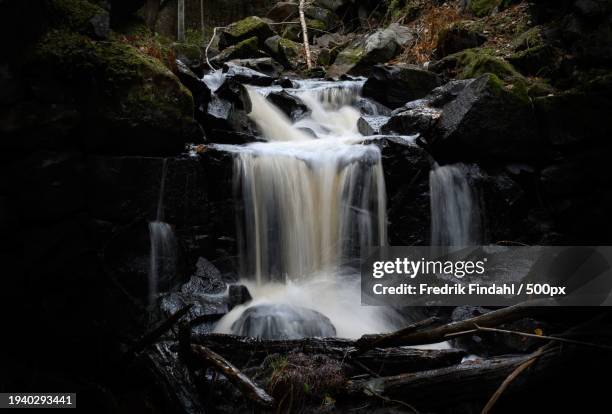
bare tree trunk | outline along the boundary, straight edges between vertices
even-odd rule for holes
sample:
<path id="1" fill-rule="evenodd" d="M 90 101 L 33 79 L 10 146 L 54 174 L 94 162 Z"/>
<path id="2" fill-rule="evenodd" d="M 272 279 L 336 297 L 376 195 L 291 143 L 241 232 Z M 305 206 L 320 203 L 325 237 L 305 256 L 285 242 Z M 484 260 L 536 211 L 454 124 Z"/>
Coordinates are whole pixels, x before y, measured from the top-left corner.
<path id="1" fill-rule="evenodd" d="M 308 69 L 312 69 L 313 67 L 311 53 L 309 43 L 308 32 L 304 12 L 305 4 L 305 0 L 299 0 L 299 13 L 300 21 L 302 29 L 304 46 L 306 58 L 306 62 Z"/>
<path id="2" fill-rule="evenodd" d="M 185 0 L 178 0 L 177 20 L 177 39 L 180 43 L 185 41 Z"/>

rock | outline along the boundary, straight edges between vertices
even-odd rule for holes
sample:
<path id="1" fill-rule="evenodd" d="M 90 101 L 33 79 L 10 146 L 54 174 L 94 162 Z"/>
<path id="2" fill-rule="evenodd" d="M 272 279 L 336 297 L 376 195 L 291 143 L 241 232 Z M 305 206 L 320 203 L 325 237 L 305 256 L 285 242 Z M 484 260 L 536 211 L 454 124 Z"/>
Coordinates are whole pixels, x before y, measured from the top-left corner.
<path id="1" fill-rule="evenodd" d="M 378 65 L 372 68 L 372 76 L 368 78 L 363 87 L 362 94 L 364 97 L 371 98 L 381 103 L 390 108 L 394 109 L 399 107 L 410 101 L 416 100 L 424 97 L 441 83 L 439 76 L 434 73 L 413 65 L 396 65 L 390 66 Z"/>
<path id="2" fill-rule="evenodd" d="M 340 50 L 337 48 L 330 49 L 324 48 L 325 49 L 320 49 L 319 53 L 317 57 L 317 65 L 325 67 L 331 65 L 336 58 Z"/>
<path id="3" fill-rule="evenodd" d="M 257 37 L 251 37 L 226 48 L 210 60 L 210 62 L 218 66 L 230 60 L 258 58 L 266 57 L 266 54 L 259 49 Z"/>
<path id="4" fill-rule="evenodd" d="M 225 75 L 225 84 L 229 82 L 236 82 L 242 84 L 261 86 L 268 86 L 272 84 L 274 80 L 272 77 L 265 74 L 249 68 L 228 62 L 223 67 L 223 72 Z M 220 88 L 223 88 L 223 84 Z"/>
<path id="5" fill-rule="evenodd" d="M 210 90 L 189 68 L 186 64 L 179 60 L 177 63 L 177 76 L 183 85 L 191 92 L 195 102 L 207 101 L 210 97 Z"/>
<path id="6" fill-rule="evenodd" d="M 384 116 L 368 115 L 364 115 L 359 118 L 357 126 L 360 133 L 365 136 L 369 136 L 376 135 L 380 134 L 381 128 L 387 121 L 388 117 Z"/>
<path id="7" fill-rule="evenodd" d="M 447 83 L 434 89 L 424 100 L 426 100 L 430 106 L 440 108 L 451 101 L 457 98 L 467 85 L 468 85 L 473 81 L 470 79 L 468 80 L 454 80 Z"/>
<path id="8" fill-rule="evenodd" d="M 196 264 L 196 272 L 186 284 L 182 286 L 181 290 L 183 293 L 212 294 L 220 293 L 224 292 L 226 288 L 226 284 L 223 280 L 221 273 L 211 262 L 204 258 L 200 257 Z"/>
<path id="9" fill-rule="evenodd" d="M 283 90 L 281 91 L 275 91 L 271 92 L 267 95 L 267 99 L 271 102 L 287 115 L 291 120 L 295 121 L 301 118 L 310 111 L 308 107 L 299 99 Z"/>
<path id="10" fill-rule="evenodd" d="M 522 161 L 536 160 L 542 157 L 542 140 L 538 137 L 536 120 L 529 101 L 526 96 L 507 89 L 495 75 L 488 74 L 480 77 L 466 86 L 459 94 L 457 98 L 443 106 L 441 115 L 432 132 L 427 138 L 434 156 L 448 161 L 452 160 L 459 161 L 480 160 L 489 162 L 493 159 L 500 159 L 517 162 Z"/>
<path id="11" fill-rule="evenodd" d="M 298 4 L 293 2 L 285 2 L 281 1 L 276 3 L 269 11 L 266 17 L 275 21 L 276 22 L 283 22 L 290 21 L 290 19 L 295 18 L 297 21 L 298 15 Z"/>
<path id="12" fill-rule="evenodd" d="M 251 307 L 245 310 L 243 314 L 232 324 L 231 329 L 233 334 L 264 339 L 298 339 L 306 337 L 332 337 L 336 335 L 336 330 L 327 317 L 316 311 L 302 307 L 284 304 L 264 304 Z"/>
<path id="13" fill-rule="evenodd" d="M 405 135 L 423 134 L 428 135 L 443 112 L 439 109 L 430 107 L 423 105 L 416 105 L 411 109 L 407 109 L 392 115 L 384 125 L 383 124 L 380 130 L 382 134 L 390 134 L 395 133 Z"/>
<path id="14" fill-rule="evenodd" d="M 460 22 L 452 25 L 448 28 L 443 30 L 439 33 L 435 51 L 435 57 L 439 59 L 451 54 L 467 49 L 474 48 L 480 46 L 486 41 L 486 37 L 477 31 Z"/>
<path id="15" fill-rule="evenodd" d="M 508 62 L 518 69 L 521 73 L 526 75 L 549 76 L 553 70 L 557 57 L 554 48 L 548 45 L 542 45 L 542 46 L 530 48 L 513 54 L 507 58 Z"/>
<path id="16" fill-rule="evenodd" d="M 429 172 L 431 168 L 430 155 L 412 139 L 396 136 L 387 136 L 370 142 L 377 145 L 381 148 L 385 177 L 385 182 L 388 195 L 389 241 L 391 245 L 423 245 L 428 244 L 430 237 L 430 215 Z"/>
<path id="17" fill-rule="evenodd" d="M 325 8 L 310 5 L 305 8 L 304 12 L 306 16 L 314 20 L 322 22 L 324 26 L 323 30 L 330 31 L 337 28 L 340 23 L 340 20 L 336 14 L 329 10 Z"/>
<path id="18" fill-rule="evenodd" d="M 184 63 L 188 67 L 192 70 L 200 72 L 200 68 L 204 61 L 202 50 L 199 46 L 191 44 L 183 43 L 174 43 L 172 46 L 172 50 L 176 57 L 176 59 Z"/>
<path id="19" fill-rule="evenodd" d="M 273 57 L 287 68 L 295 69 L 303 65 L 304 61 L 301 52 L 301 45 L 288 39 L 282 38 L 279 36 L 274 36 L 265 40 L 265 45 L 266 49 Z"/>
<path id="20" fill-rule="evenodd" d="M 470 0 L 468 5 L 468 9 L 477 17 L 483 17 L 490 14 L 499 8 L 504 2 L 503 0 Z"/>
<path id="21" fill-rule="evenodd" d="M 368 75 L 373 65 L 386 62 L 395 56 L 400 52 L 400 47 L 409 43 L 413 37 L 411 31 L 405 27 L 395 24 L 391 24 L 387 29 L 379 30 L 365 38 L 358 39 L 345 49 L 341 51 L 331 67 L 328 69 L 328 76 L 334 77 L 338 77 L 345 74 L 358 75 Z"/>
<path id="22" fill-rule="evenodd" d="M 30 64 L 46 68 L 46 73 L 67 90 L 73 91 L 82 104 L 79 109 L 84 117 L 81 145 L 88 151 L 97 152 L 107 151 L 116 154 L 178 153 L 183 151 L 186 142 L 201 142 L 203 134 L 193 117 L 194 111 L 193 97 L 174 74 L 159 61 L 122 42 L 95 42 L 81 35 L 63 31 L 51 31 L 40 40 L 32 55 Z"/>
<path id="23" fill-rule="evenodd" d="M 230 310 L 237 306 L 248 303 L 253 299 L 247 287 L 243 285 L 230 285 L 228 292 L 228 305 Z"/>
<path id="24" fill-rule="evenodd" d="M 275 34 L 270 25 L 260 18 L 256 16 L 251 16 L 232 24 L 225 29 L 221 29 L 219 36 L 219 48 L 223 49 L 236 44 L 244 40 L 254 37 L 257 39 L 257 43 L 259 47 L 264 47 L 264 41 Z"/>
<path id="25" fill-rule="evenodd" d="M 110 33 L 110 17 L 107 11 L 91 2 L 83 0 L 59 0 L 46 3 L 45 7 L 52 27 L 64 30 L 70 30 L 98 39 L 106 39 Z"/>
<path id="26" fill-rule="evenodd" d="M 541 344 L 541 340 L 502 333 L 490 333 L 477 333 L 473 335 L 458 338 L 453 341 L 454 345 L 460 349 L 464 349 L 470 353 L 485 356 L 493 356 L 514 353 L 525 353 L 531 351 Z M 537 334 L 539 332 L 546 335 L 551 329 L 549 324 L 529 318 L 525 318 L 518 321 L 506 324 L 500 326 L 501 329 Z M 459 306 L 454 309 L 452 315 L 452 321 L 461 321 L 482 315 L 491 311 L 491 309 L 475 306 Z"/>
<path id="27" fill-rule="evenodd" d="M 428 69 L 449 78 L 467 79 L 471 78 L 475 78 L 486 73 L 491 73 L 502 79 L 510 79 L 521 78 L 521 76 L 512 65 L 505 60 L 501 58 L 493 56 L 480 49 L 469 49 L 447 56 L 440 60 L 429 65 Z"/>
<path id="28" fill-rule="evenodd" d="M 228 63 L 247 68 L 264 74 L 273 78 L 279 78 L 284 70 L 283 66 L 272 58 L 270 57 L 263 57 L 265 58 L 249 59 L 237 59 L 229 61 Z"/>

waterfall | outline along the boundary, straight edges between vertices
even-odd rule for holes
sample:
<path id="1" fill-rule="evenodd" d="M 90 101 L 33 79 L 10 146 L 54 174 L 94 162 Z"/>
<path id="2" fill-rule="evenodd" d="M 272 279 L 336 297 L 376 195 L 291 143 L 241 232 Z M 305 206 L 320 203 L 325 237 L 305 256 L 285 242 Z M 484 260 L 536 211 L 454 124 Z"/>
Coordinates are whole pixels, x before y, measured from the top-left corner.
<path id="1" fill-rule="evenodd" d="M 436 166 L 430 173 L 431 215 L 431 244 L 435 246 L 466 246 L 475 245 L 481 242 L 480 208 L 477 195 L 470 181 L 471 169 L 465 165 L 461 164 Z"/>
<path id="2" fill-rule="evenodd" d="M 176 242 L 173 230 L 170 224 L 164 222 L 164 201 L 165 185 L 167 173 L 167 159 L 164 158 L 162 164 L 162 171 L 156 213 L 155 221 L 149 222 L 150 246 L 149 283 L 149 302 L 153 303 L 157 295 L 160 283 L 173 276 L 176 270 Z"/>
<path id="3" fill-rule="evenodd" d="M 238 219 L 241 274 L 255 299 L 250 305 L 237 307 L 218 324 L 217 331 L 243 333 L 238 326 L 263 335 L 273 326 L 282 330 L 282 335 L 312 335 L 313 318 L 318 320 L 319 335 L 330 332 L 329 320 L 339 336 L 355 337 L 367 332 L 382 332 L 392 329 L 387 314 L 379 308 L 361 306 L 358 271 L 355 267 L 362 251 L 368 247 L 386 244 L 386 194 L 380 148 L 362 144 L 364 138 L 357 130 L 358 110 L 350 106 L 358 100 L 362 82 L 347 82 L 301 81 L 298 88 L 289 91 L 304 102 L 310 111 L 310 115 L 294 123 L 264 97 L 265 89 L 247 88 L 253 109 L 249 115 L 255 121 L 267 142 L 249 144 L 243 147 L 223 146 L 234 153 L 234 183 L 238 205 L 242 206 Z M 278 328 L 297 325 L 311 328 L 296 333 L 294 329 Z"/>

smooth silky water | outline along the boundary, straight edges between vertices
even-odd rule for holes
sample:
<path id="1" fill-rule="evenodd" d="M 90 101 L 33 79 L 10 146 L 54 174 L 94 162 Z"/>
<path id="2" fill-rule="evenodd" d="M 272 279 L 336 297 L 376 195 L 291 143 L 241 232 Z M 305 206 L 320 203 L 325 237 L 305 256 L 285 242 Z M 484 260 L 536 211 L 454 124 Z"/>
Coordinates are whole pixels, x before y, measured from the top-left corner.
<path id="1" fill-rule="evenodd" d="M 361 306 L 360 287 L 358 264 L 361 252 L 369 246 L 386 245 L 386 196 L 380 149 L 374 145 L 363 145 L 365 138 L 356 130 L 360 113 L 353 105 L 360 104 L 361 81 L 345 82 L 302 81 L 296 89 L 286 90 L 303 100 L 311 114 L 294 122 L 264 97 L 271 88 L 247 89 L 253 108 L 249 115 L 268 142 L 239 146 L 218 146 L 234 153 L 234 183 L 238 202 L 242 207 L 239 222 L 239 250 L 242 281 L 249 289 L 254 299 L 246 305 L 236 307 L 217 324 L 216 331 L 228 333 L 248 333 L 255 336 L 270 337 L 270 329 L 283 338 L 309 336 L 314 310 L 317 315 L 320 332 L 327 333 L 330 321 L 338 337 L 354 338 L 366 333 L 387 332 L 400 326 L 402 320 L 393 309 Z M 266 315 L 245 322 L 240 320 L 254 307 L 269 309 L 275 315 Z"/>

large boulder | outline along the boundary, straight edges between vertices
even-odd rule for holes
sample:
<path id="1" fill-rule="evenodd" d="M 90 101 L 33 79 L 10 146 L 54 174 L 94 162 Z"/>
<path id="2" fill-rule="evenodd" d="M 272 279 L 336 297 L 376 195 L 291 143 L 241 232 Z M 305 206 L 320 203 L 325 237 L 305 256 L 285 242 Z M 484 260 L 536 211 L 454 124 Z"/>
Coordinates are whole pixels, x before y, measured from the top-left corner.
<path id="1" fill-rule="evenodd" d="M 302 47 L 300 44 L 288 39 L 277 36 L 273 36 L 265 40 L 265 49 L 279 62 L 287 68 L 296 69 L 304 64 L 304 60 L 301 53 Z"/>
<path id="2" fill-rule="evenodd" d="M 402 47 L 408 44 L 413 38 L 411 31 L 405 27 L 397 24 L 392 24 L 387 29 L 379 30 L 372 34 L 364 38 L 360 38 L 339 53 L 333 64 L 328 71 L 328 75 L 332 77 L 337 77 L 345 74 L 358 75 L 368 75 L 373 65 L 386 62 L 394 57 L 400 52 Z"/>
<path id="3" fill-rule="evenodd" d="M 476 48 L 474 49 L 469 49 L 449 55 L 442 59 L 429 65 L 429 69 L 448 78 L 468 79 L 477 77 L 487 73 L 491 73 L 502 79 L 521 79 L 520 73 L 509 63 L 505 59 L 498 57 L 492 55 L 485 50 Z"/>
<path id="4" fill-rule="evenodd" d="M 250 307 L 232 324 L 231 329 L 233 334 L 266 339 L 298 339 L 306 337 L 332 337 L 336 335 L 336 329 L 327 317 L 316 311 L 302 307 L 284 304 L 263 304 Z"/>
<path id="5" fill-rule="evenodd" d="M 266 17 L 275 21 L 276 22 L 284 22 L 288 21 L 292 18 L 298 17 L 298 4 L 293 2 L 285 2 L 281 1 L 276 3 L 269 11 Z"/>
<path id="6" fill-rule="evenodd" d="M 193 117 L 194 111 L 193 97 L 174 74 L 158 60 L 123 42 L 98 42 L 81 35 L 65 31 L 51 31 L 41 39 L 34 50 L 24 73 L 45 66 L 45 75 L 53 77 L 46 85 L 55 85 L 64 91 L 64 95 L 70 93 L 79 104 L 79 111 L 84 119 L 80 145 L 89 151 L 98 152 L 152 154 L 182 152 L 186 143 L 202 140 L 202 133 Z"/>
<path id="7" fill-rule="evenodd" d="M 261 57 L 263 58 L 247 59 L 233 59 L 227 63 L 248 68 L 257 72 L 262 73 L 273 78 L 277 78 L 281 75 L 284 70 L 283 66 L 281 65 L 271 57 Z"/>
<path id="8" fill-rule="evenodd" d="M 396 65 L 388 66 L 378 65 L 372 68 L 372 76 L 368 78 L 363 87 L 362 95 L 367 98 L 371 98 L 379 102 L 392 109 L 398 108 L 410 101 L 416 100 L 424 97 L 441 83 L 439 76 L 434 73 L 417 66 L 411 65 Z"/>
<path id="9" fill-rule="evenodd" d="M 274 35 L 274 32 L 270 25 L 260 18 L 256 16 L 251 16 L 230 25 L 221 31 L 219 37 L 219 48 L 224 49 L 245 40 L 253 37 L 257 38 L 258 44 L 262 48 L 266 39 Z"/>
<path id="10" fill-rule="evenodd" d="M 228 47 L 223 50 L 211 59 L 211 63 L 218 66 L 230 60 L 259 58 L 266 57 L 266 54 L 259 49 L 259 43 L 257 37 L 251 37 Z"/>
<path id="11" fill-rule="evenodd" d="M 441 115 L 432 132 L 427 137 L 435 157 L 448 161 L 461 161 L 476 160 L 490 162 L 493 158 L 516 162 L 537 160 L 542 157 L 543 143 L 538 134 L 537 123 L 528 97 L 505 86 L 499 78 L 491 74 L 485 74 L 467 85 L 459 94 L 456 99 L 443 106 Z"/>

